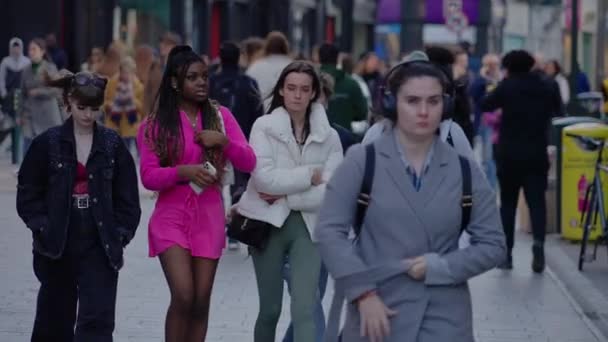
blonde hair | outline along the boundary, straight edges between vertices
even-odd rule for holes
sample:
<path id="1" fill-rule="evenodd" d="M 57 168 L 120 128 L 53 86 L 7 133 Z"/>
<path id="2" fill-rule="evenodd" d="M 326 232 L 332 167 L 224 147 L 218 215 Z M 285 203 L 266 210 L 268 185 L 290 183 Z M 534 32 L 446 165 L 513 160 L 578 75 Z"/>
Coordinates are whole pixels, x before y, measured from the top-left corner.
<path id="1" fill-rule="evenodd" d="M 123 57 L 120 63 L 120 68 L 130 73 L 135 73 L 136 69 L 136 64 L 133 58 L 129 56 L 125 56 L 127 57 Z"/>

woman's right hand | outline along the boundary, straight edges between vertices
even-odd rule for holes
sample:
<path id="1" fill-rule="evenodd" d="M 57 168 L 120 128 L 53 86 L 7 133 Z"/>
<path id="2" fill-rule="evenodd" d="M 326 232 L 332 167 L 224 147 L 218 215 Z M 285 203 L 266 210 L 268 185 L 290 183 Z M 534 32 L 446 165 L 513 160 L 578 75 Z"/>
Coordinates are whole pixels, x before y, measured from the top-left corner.
<path id="1" fill-rule="evenodd" d="M 181 165 L 177 167 L 179 177 L 188 180 L 192 182 L 200 187 L 204 187 L 208 186 L 217 182 L 217 178 L 211 174 L 209 172 L 199 165 Z"/>
<path id="2" fill-rule="evenodd" d="M 266 202 L 271 205 L 275 203 L 277 200 L 281 199 L 286 196 L 272 195 L 263 193 L 259 193 L 260 198 Z"/>
<path id="3" fill-rule="evenodd" d="M 361 329 L 361 337 L 367 337 L 372 342 L 382 342 L 384 338 L 390 336 L 390 324 L 389 319 L 397 314 L 397 312 L 388 308 L 385 305 L 377 294 L 372 294 L 359 300 L 357 303 L 360 315 Z"/>

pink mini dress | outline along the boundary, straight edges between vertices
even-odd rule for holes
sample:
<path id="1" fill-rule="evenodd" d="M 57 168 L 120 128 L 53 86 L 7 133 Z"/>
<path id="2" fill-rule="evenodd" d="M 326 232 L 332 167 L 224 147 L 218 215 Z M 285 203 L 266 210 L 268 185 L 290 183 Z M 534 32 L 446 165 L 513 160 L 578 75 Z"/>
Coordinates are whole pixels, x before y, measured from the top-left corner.
<path id="1" fill-rule="evenodd" d="M 208 186 L 199 196 L 193 191 L 188 181 L 178 176 L 177 166 L 161 167 L 159 158 L 145 140 L 145 122 L 139 129 L 137 140 L 140 152 L 140 170 L 142 182 L 145 188 L 159 193 L 157 201 L 149 222 L 149 256 L 154 257 L 162 253 L 172 246 L 177 245 L 190 251 L 192 256 L 213 259 L 219 259 L 225 246 L 225 214 L 220 185 Z M 227 108 L 220 107 L 225 129 L 229 142 L 224 149 L 224 155 L 234 168 L 243 172 L 251 172 L 255 168 L 256 160 L 255 153 L 248 143 L 237 122 Z M 180 111 L 180 116 L 184 141 L 182 155 L 177 165 L 201 164 L 203 150 L 195 141 L 195 132 L 185 112 Z M 196 131 L 203 129 L 199 114 Z"/>

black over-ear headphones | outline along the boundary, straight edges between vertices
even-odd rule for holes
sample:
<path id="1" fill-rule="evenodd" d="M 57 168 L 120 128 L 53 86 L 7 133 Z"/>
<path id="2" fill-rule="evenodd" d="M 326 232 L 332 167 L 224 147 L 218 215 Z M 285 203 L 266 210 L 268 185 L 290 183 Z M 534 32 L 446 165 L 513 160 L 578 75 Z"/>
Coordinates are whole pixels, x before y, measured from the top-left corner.
<path id="1" fill-rule="evenodd" d="M 401 62 L 390 69 L 384 78 L 383 84 L 380 89 L 381 91 L 381 108 L 385 117 L 394 121 L 397 117 L 397 101 L 396 96 L 392 92 L 389 84 L 390 78 L 397 70 L 417 64 L 422 64 L 430 66 L 440 71 L 445 77 L 446 84 L 444 85 L 442 121 L 452 117 L 454 108 L 455 88 L 453 80 L 446 72 L 446 71 L 429 61 L 421 60 L 412 60 L 414 61 Z"/>

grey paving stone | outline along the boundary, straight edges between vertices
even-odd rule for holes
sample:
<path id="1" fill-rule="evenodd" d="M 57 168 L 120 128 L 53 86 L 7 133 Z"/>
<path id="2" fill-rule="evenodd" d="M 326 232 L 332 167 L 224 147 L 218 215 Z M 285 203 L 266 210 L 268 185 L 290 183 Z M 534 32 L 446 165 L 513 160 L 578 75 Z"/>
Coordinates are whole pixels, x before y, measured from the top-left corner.
<path id="1" fill-rule="evenodd" d="M 518 238 L 514 257 L 515 267 L 513 271 L 493 270 L 471 281 L 470 286 L 473 298 L 475 334 L 479 342 L 600 342 L 591 332 L 556 284 L 547 274 L 535 276 L 530 269 L 530 246 L 526 236 Z M 126 264 L 120 275 L 118 297 L 115 342 L 154 342 L 164 340 L 164 318 L 169 301 L 169 293 L 158 260 L 147 257 L 147 222 L 154 203 L 150 200 L 142 198 L 144 210 L 141 226 L 134 240 L 126 249 Z M 6 275 L 0 282 L 0 342 L 17 342 L 29 340 L 33 321 L 38 283 L 32 271 L 31 236 L 14 211 L 14 193 L 0 192 L 0 269 L 0 274 Z M 207 342 L 239 341 L 251 341 L 258 307 L 257 290 L 251 260 L 243 250 L 239 252 L 226 252 L 220 263 L 212 297 L 211 314 Z M 277 340 L 281 338 L 289 319 L 289 298 L 285 294 L 282 314 L 277 331 Z M 331 299 L 331 284 L 324 304 L 328 306 Z"/>

